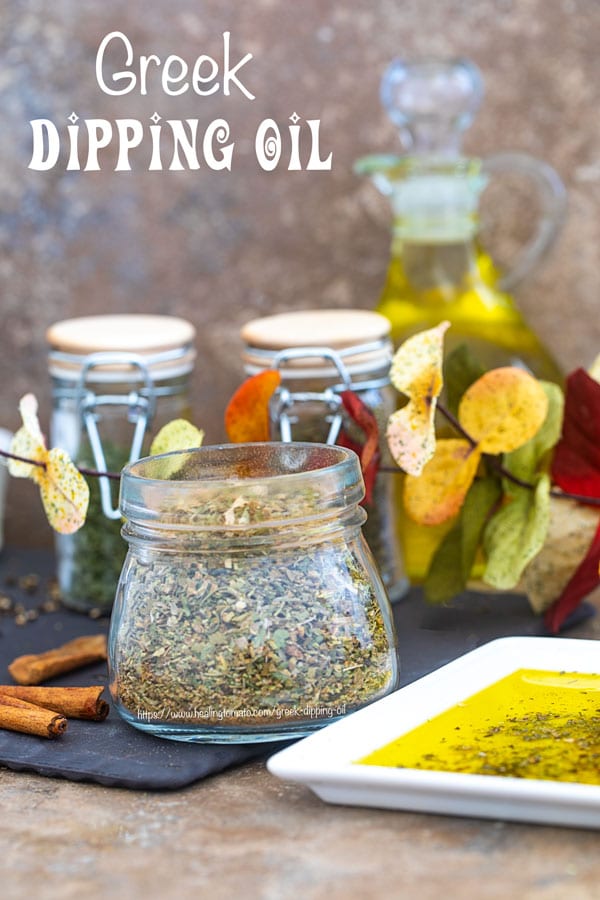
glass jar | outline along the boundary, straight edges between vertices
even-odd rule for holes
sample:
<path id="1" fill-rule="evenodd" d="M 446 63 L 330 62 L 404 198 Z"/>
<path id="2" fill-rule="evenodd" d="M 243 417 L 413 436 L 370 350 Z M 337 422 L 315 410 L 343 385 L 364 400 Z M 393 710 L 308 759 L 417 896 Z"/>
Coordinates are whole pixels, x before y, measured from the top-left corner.
<path id="1" fill-rule="evenodd" d="M 124 465 L 146 454 L 152 437 L 166 422 L 176 418 L 189 418 L 188 384 L 195 357 L 193 345 L 196 330 L 187 321 L 174 317 L 142 315 L 108 315 L 65 320 L 52 326 L 47 333 L 52 391 L 51 443 L 66 450 L 77 465 L 99 471 L 119 473 Z M 110 611 L 127 547 L 120 534 L 122 522 L 117 503 L 118 479 L 89 477 L 90 503 L 85 525 L 73 535 L 56 535 L 57 576 L 64 605 L 81 611 Z"/>
<path id="2" fill-rule="evenodd" d="M 359 504 L 365 490 L 357 456 L 347 449 L 317 444 L 272 442 L 215 446 L 145 459 L 125 467 L 121 484 L 121 504 L 129 550 L 119 584 L 109 635 L 109 683 L 116 707 L 125 720 L 141 730 L 174 740 L 239 743 L 300 737 L 396 689 L 398 672 L 394 630 L 388 598 L 361 532 L 365 515 Z"/>
<path id="3" fill-rule="evenodd" d="M 274 315 L 250 321 L 242 328 L 241 335 L 245 345 L 242 357 L 246 374 L 253 375 L 266 369 L 279 369 L 282 381 L 270 405 L 272 439 L 336 443 L 342 430 L 353 442 L 364 442 L 365 436 L 345 412 L 340 397 L 342 391 L 352 389 L 375 415 L 379 425 L 381 466 L 396 468 L 387 446 L 385 435 L 388 417 L 396 410 L 397 396 L 389 381 L 389 369 L 393 353 L 389 321 L 377 313 L 361 310 L 311 310 Z M 398 476 L 390 471 L 378 471 L 371 501 L 366 506 L 368 516 L 364 529 L 365 536 L 379 567 L 381 576 L 392 602 L 399 599 L 408 587 L 403 568 L 398 527 L 397 506 Z"/>

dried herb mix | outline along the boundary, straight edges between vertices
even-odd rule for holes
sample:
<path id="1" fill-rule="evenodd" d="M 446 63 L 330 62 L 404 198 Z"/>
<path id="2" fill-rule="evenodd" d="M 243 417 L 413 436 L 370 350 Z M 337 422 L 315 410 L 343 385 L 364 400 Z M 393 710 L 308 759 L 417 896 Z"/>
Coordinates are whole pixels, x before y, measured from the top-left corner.
<path id="1" fill-rule="evenodd" d="M 382 595 L 373 582 L 357 534 L 349 540 L 334 517 L 314 518 L 320 497 L 304 483 L 295 490 L 276 493 L 258 479 L 242 491 L 240 487 L 216 491 L 196 508 L 168 511 L 169 525 L 177 527 L 178 516 L 189 529 L 174 540 L 171 533 L 168 553 L 134 540 L 124 569 L 112 626 L 111 690 L 124 715 L 135 724 L 146 722 L 165 728 L 175 726 L 279 729 L 351 711 L 394 689 L 397 676 L 392 627 L 381 607 Z M 188 527 L 195 522 L 200 523 L 196 532 Z M 284 527 L 272 528 L 274 520 Z"/>
<path id="2" fill-rule="evenodd" d="M 249 711 L 259 707 L 285 709 L 346 705 L 346 712 L 384 693 L 393 677 L 388 636 L 373 589 L 352 553 L 340 544 L 337 548 L 327 545 L 316 548 L 310 556 L 281 551 L 277 558 L 261 553 L 171 559 L 147 564 L 133 559 L 126 569 L 129 608 L 127 628 L 119 630 L 117 693 L 120 701 L 131 713 L 163 713 L 175 722 L 178 712 L 215 710 L 215 715 L 191 720 L 250 725 L 254 718 L 250 715 L 221 717 L 224 710 Z M 255 719 L 265 725 L 264 715 Z"/>
<path id="3" fill-rule="evenodd" d="M 389 472 L 379 471 L 375 480 L 372 500 L 365 506 L 368 516 L 362 531 L 378 565 L 381 577 L 392 598 L 396 599 L 404 593 L 406 587 L 399 547 L 399 537 L 397 533 L 396 510 L 397 499 L 396 495 L 398 476 Z M 294 435 L 298 441 L 325 442 L 331 420 L 324 415 L 322 403 L 304 405 L 297 410 Z M 380 435 L 385 435 L 388 417 L 396 408 L 395 394 L 390 394 L 389 389 L 369 388 L 358 392 L 359 396 L 376 417 Z M 360 442 L 364 436 L 347 414 L 344 418 L 344 430 L 351 441 Z M 385 441 L 381 441 L 381 449 L 385 464 L 390 465 L 392 461 Z"/>

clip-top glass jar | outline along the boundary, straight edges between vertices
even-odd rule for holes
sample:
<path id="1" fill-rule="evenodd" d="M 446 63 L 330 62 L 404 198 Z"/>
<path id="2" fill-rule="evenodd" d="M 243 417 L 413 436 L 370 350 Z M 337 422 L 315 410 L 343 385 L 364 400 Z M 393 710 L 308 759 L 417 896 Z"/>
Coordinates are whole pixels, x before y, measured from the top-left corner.
<path id="1" fill-rule="evenodd" d="M 119 473 L 123 466 L 147 453 L 151 436 L 172 418 L 189 418 L 188 383 L 194 363 L 194 327 L 187 321 L 176 317 L 139 314 L 93 316 L 61 321 L 53 325 L 47 333 L 53 401 L 51 424 L 51 444 L 65 449 L 77 465 L 97 470 Z M 122 522 L 117 502 L 118 482 L 103 478 L 89 477 L 90 503 L 85 525 L 73 535 L 56 535 L 57 573 L 64 605 L 83 611 L 94 609 L 105 611 L 111 609 L 126 549 L 120 533 Z"/>
<path id="2" fill-rule="evenodd" d="M 380 449 L 383 466 L 394 466 L 384 437 L 388 419 L 397 407 L 397 396 L 389 381 L 389 369 L 393 353 L 389 321 L 378 313 L 362 310 L 311 310 L 279 314 L 249 321 L 242 329 L 241 336 L 245 344 L 242 358 L 246 374 L 253 375 L 266 369 L 278 369 L 282 379 L 270 405 L 271 435 L 273 440 L 337 443 L 342 428 L 350 439 L 357 442 L 364 441 L 364 435 L 344 411 L 340 395 L 346 388 L 354 391 L 373 412 L 378 422 L 381 437 Z M 382 578 L 392 602 L 402 596 L 408 585 L 404 574 L 398 530 L 397 502 L 398 478 L 389 471 L 378 471 L 372 500 L 367 506 L 368 517 L 364 528 L 365 536 L 379 567 Z"/>
<path id="3" fill-rule="evenodd" d="M 148 458 L 125 467 L 121 485 L 121 507 L 125 522 L 123 532 L 129 547 L 111 620 L 109 643 L 110 690 L 119 712 L 128 723 L 159 736 L 186 741 L 230 742 L 265 741 L 303 735 L 396 689 L 398 668 L 390 604 L 360 529 L 365 515 L 359 503 L 365 492 L 357 456 L 346 449 L 317 444 L 273 442 L 216 446 Z"/>

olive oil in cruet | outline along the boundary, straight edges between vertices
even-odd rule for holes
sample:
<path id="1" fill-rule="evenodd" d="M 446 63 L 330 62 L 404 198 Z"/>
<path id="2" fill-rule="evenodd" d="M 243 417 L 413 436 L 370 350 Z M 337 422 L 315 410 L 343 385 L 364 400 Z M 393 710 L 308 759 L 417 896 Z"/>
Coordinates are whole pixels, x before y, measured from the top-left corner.
<path id="1" fill-rule="evenodd" d="M 364 157 L 356 163 L 356 171 L 370 176 L 381 192 L 390 200 L 393 216 L 391 256 L 386 279 L 377 310 L 389 319 L 396 346 L 412 334 L 447 320 L 452 324 L 445 338 L 445 354 L 464 343 L 485 369 L 510 365 L 524 366 L 539 378 L 562 382 L 562 374 L 555 360 L 520 312 L 510 291 L 540 260 L 556 238 L 565 214 L 565 189 L 553 168 L 522 153 L 504 153 L 482 160 L 461 156 L 460 142 L 481 102 L 483 90 L 480 72 L 469 60 L 448 62 L 393 62 L 382 78 L 382 100 L 408 151 L 405 156 L 379 155 Z M 510 271 L 501 273 L 478 239 L 480 195 L 495 173 L 514 173 L 529 178 L 536 188 L 541 214 L 537 229 Z M 411 580 L 418 581 L 425 575 L 432 555 L 448 527 L 422 527 L 408 520 L 400 522 L 406 570 Z"/>

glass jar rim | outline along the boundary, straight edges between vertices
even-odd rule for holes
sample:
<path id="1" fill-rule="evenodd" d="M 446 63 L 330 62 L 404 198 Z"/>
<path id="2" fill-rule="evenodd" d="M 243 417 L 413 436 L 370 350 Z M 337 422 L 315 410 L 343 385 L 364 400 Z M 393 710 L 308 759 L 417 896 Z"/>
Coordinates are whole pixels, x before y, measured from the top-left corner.
<path id="1" fill-rule="evenodd" d="M 281 524 L 333 517 L 356 507 L 365 494 L 359 459 L 353 451 L 339 446 L 306 442 L 250 442 L 246 443 L 212 445 L 145 458 L 129 464 L 122 471 L 119 509 L 130 524 L 169 530 L 235 532 L 277 527 Z M 268 506 L 275 498 L 274 511 Z"/>

